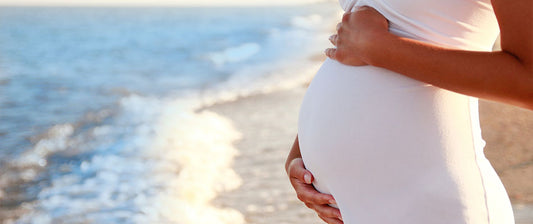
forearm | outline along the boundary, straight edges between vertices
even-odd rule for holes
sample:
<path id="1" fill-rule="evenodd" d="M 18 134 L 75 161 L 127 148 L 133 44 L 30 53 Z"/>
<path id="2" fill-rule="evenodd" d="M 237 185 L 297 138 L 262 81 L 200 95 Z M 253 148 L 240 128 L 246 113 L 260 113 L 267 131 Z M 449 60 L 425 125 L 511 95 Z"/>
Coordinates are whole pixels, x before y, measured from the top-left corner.
<path id="1" fill-rule="evenodd" d="M 533 110 L 533 78 L 532 65 L 520 60 L 512 54 L 503 51 L 495 52 L 477 52 L 446 49 L 418 41 L 399 37 L 389 34 L 380 36 L 378 41 L 369 44 L 371 50 L 367 50 L 366 61 L 372 65 L 385 68 L 438 87 L 459 93 L 486 99 L 509 103 Z"/>
<path id="2" fill-rule="evenodd" d="M 285 165 L 285 169 L 287 172 L 288 174 L 288 169 L 289 165 L 293 159 L 297 158 L 301 158 L 300 150 L 299 145 L 298 139 L 298 135 L 297 135 L 294 142 L 292 147 L 287 158 Z"/>

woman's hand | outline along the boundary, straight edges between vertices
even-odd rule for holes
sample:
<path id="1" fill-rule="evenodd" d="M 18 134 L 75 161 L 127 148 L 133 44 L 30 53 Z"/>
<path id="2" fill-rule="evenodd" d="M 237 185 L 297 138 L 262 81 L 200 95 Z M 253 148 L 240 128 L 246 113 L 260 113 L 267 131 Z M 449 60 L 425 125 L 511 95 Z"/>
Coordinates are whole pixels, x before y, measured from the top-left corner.
<path id="1" fill-rule="evenodd" d="M 320 193 L 312 186 L 313 176 L 309 171 L 305 169 L 303 161 L 301 158 L 294 158 L 289 164 L 287 170 L 291 183 L 297 194 L 298 199 L 303 202 L 304 202 L 306 206 L 314 210 L 322 220 L 329 224 L 343 224 L 343 223 L 339 209 L 330 206 L 327 204 L 336 204 L 336 203 L 332 195 Z"/>
<path id="2" fill-rule="evenodd" d="M 345 13 L 343 17 L 342 22 L 337 25 L 337 34 L 330 37 L 330 40 L 337 48 L 328 48 L 325 52 L 328 57 L 347 65 L 359 66 L 369 64 L 371 64 L 366 56 L 369 51 L 372 51 L 372 45 L 378 43 L 380 38 L 389 34 L 388 29 L 388 22 L 386 18 L 373 8 L 367 6 L 358 7 L 354 12 Z"/>

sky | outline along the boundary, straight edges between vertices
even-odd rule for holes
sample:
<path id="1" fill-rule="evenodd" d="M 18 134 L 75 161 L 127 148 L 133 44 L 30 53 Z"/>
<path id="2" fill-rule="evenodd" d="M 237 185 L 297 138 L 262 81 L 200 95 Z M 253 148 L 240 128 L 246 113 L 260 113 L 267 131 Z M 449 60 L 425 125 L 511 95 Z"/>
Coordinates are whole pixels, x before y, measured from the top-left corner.
<path id="1" fill-rule="evenodd" d="M 0 6 L 242 6 L 265 5 L 289 5 L 311 3 L 316 2 L 327 1 L 329 0 L 0 0 Z"/>

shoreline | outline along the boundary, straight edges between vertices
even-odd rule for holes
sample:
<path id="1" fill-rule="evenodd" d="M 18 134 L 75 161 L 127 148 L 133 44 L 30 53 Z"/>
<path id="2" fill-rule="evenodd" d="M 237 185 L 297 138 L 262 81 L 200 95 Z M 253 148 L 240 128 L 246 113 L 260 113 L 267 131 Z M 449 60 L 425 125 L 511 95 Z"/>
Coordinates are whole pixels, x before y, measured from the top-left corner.
<path id="1" fill-rule="evenodd" d="M 237 190 L 222 193 L 213 202 L 214 206 L 227 207 L 238 210 L 244 216 L 247 223 L 267 224 L 276 223 L 283 224 L 306 223 L 315 224 L 322 223 L 318 217 L 302 203 L 298 201 L 285 173 L 284 168 L 285 159 L 293 142 L 296 132 L 298 111 L 301 100 L 305 92 L 305 87 L 298 87 L 293 89 L 277 91 L 265 94 L 257 94 L 241 98 L 234 101 L 212 105 L 202 109 L 211 111 L 228 118 L 233 121 L 235 128 L 242 133 L 243 138 L 234 144 L 240 153 L 234 158 L 233 168 L 241 178 L 243 184 Z"/>
<path id="2" fill-rule="evenodd" d="M 294 139 L 296 132 L 299 107 L 306 90 L 306 85 L 286 90 L 282 90 L 269 93 L 261 93 L 241 98 L 234 101 L 215 104 L 201 109 L 211 111 L 228 118 L 233 121 L 235 128 L 243 134 L 243 138 L 234 144 L 240 154 L 234 158 L 233 168 L 243 180 L 243 185 L 235 191 L 221 193 L 213 202 L 215 206 L 232 208 L 242 213 L 247 223 L 265 224 L 270 223 L 323 223 L 313 212 L 298 201 L 283 168 L 286 156 Z M 533 134 L 533 113 L 522 109 L 497 103 L 480 100 L 480 119 L 482 123 L 483 136 L 487 144 L 485 148 L 485 154 L 499 174 L 513 203 L 513 207 L 517 224 L 525 224 L 533 222 L 533 192 L 533 181 L 522 178 L 531 173 L 533 167 L 527 162 L 533 152 L 527 152 L 527 145 L 533 145 L 533 139 L 527 138 Z"/>

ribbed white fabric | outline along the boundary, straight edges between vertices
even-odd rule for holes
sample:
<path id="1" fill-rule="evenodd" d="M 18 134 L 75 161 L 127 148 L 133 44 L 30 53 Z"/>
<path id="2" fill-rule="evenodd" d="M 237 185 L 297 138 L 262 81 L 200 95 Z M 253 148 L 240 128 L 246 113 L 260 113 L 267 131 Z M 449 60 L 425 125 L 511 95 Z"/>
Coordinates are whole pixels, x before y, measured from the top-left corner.
<path id="1" fill-rule="evenodd" d="M 336 198 L 345 224 L 514 224 L 511 206 L 504 188 L 494 170 L 484 156 L 477 107 L 477 99 L 437 88 L 385 69 L 369 66 L 349 66 L 327 59 L 311 83 L 302 103 L 299 116 L 298 130 L 300 149 L 306 166 L 315 176 L 314 185 L 318 190 L 332 194 Z M 390 30 L 395 34 L 451 48 L 486 51 L 490 50 L 499 31 L 496 19 L 489 0 L 370 0 L 350 1 L 340 0 L 342 6 L 347 12 L 360 5 L 373 6 L 390 21 Z"/>

